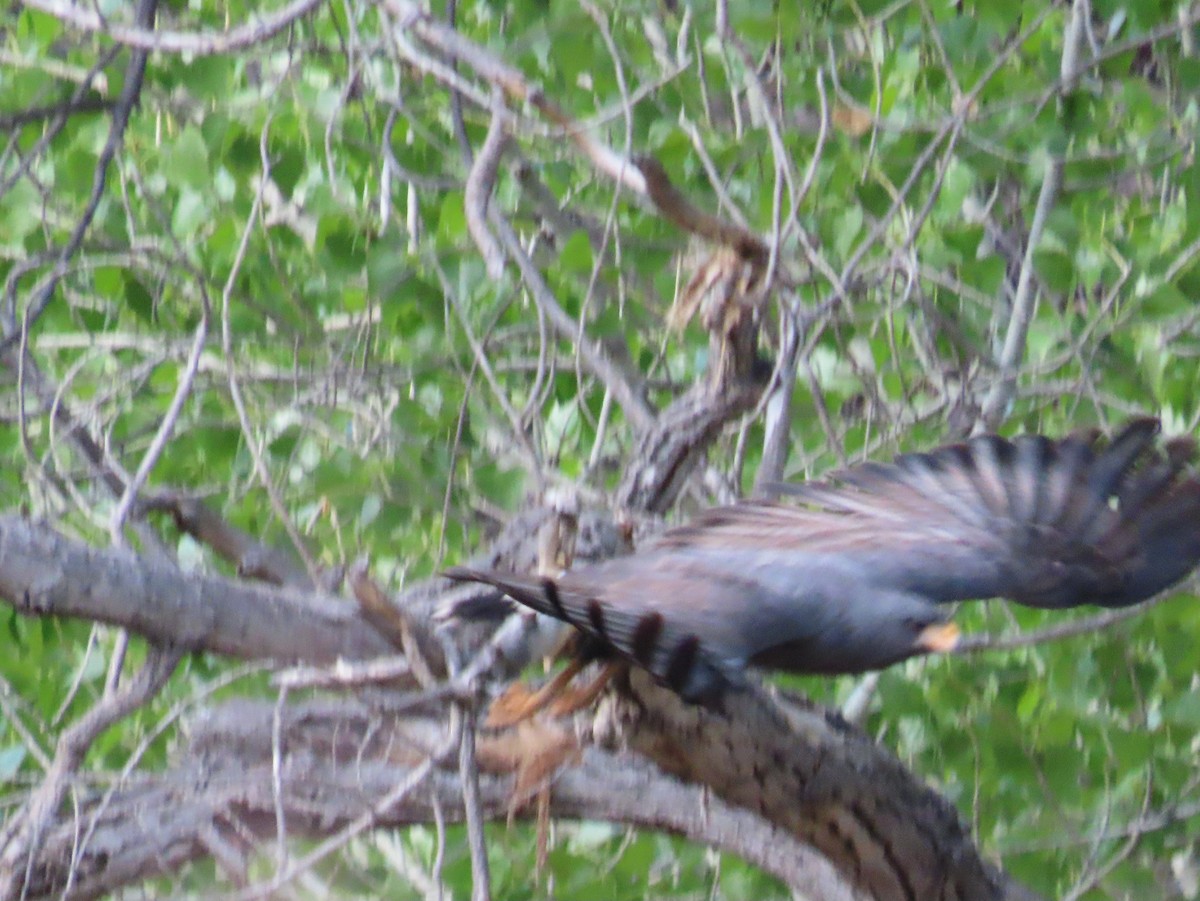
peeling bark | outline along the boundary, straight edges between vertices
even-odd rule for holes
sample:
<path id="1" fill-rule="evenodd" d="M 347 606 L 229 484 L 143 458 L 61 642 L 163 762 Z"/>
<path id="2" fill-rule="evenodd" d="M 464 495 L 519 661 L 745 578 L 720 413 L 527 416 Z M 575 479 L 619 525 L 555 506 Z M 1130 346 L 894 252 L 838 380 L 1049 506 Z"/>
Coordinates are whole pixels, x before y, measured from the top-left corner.
<path id="1" fill-rule="evenodd" d="M 911 773 L 891 753 L 831 712 L 810 703 L 783 702 L 755 689 L 728 694 L 717 711 L 681 704 L 674 694 L 654 684 L 644 672 L 634 671 L 602 712 L 596 728 L 607 742 L 625 745 L 684 780 L 705 785 L 733 805 L 753 811 L 824 855 L 850 884 L 875 901 L 998 901 L 1010 897 L 1004 877 L 984 862 L 953 806 Z"/>
<path id="2" fill-rule="evenodd" d="M 286 662 L 332 662 L 340 658 L 364 660 L 389 653 L 389 643 L 363 619 L 353 605 L 328 595 L 279 588 L 208 575 L 183 573 L 168 563 L 140 556 L 126 549 L 97 549 L 17 516 L 0 516 L 0 596 L 24 615 L 80 618 L 128 628 L 156 643 L 192 650 L 204 650 L 241 659 Z"/>

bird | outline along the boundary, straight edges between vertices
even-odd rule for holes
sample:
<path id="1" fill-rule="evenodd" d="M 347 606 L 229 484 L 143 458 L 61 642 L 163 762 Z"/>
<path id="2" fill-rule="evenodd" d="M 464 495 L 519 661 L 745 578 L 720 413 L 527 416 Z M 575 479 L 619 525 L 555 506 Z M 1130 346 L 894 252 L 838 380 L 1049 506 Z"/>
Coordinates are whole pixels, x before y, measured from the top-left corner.
<path id="1" fill-rule="evenodd" d="M 1110 441 L 1094 429 L 1055 439 L 1036 434 L 1007 438 L 987 434 L 922 453 L 904 453 L 890 463 L 862 462 L 819 481 L 778 486 L 785 501 L 752 499 L 703 511 L 692 521 L 664 532 L 629 555 L 580 566 L 553 577 L 458 566 L 444 572 L 449 579 L 487 583 L 528 607 L 571 624 L 586 636 L 590 652 L 641 667 L 688 702 L 712 705 L 730 690 L 746 686 L 749 667 L 803 674 L 852 674 L 881 669 L 913 656 L 951 649 L 958 637 L 950 602 L 1001 597 L 1034 608 L 1063 609 L 1087 605 L 1115 608 L 1134 605 L 1179 582 L 1200 563 L 1200 483 L 1190 466 L 1196 443 L 1186 436 L 1159 441 L 1160 421 L 1146 416 L 1129 421 Z"/>

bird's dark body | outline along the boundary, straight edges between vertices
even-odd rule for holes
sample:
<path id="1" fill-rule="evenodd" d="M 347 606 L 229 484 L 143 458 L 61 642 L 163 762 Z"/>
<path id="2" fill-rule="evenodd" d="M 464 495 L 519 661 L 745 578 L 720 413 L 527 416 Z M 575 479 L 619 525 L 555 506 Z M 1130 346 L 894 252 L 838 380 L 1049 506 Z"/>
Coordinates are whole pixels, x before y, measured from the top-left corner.
<path id="1" fill-rule="evenodd" d="M 893 464 L 860 464 L 821 482 L 781 487 L 795 503 L 747 502 L 705 511 L 689 524 L 667 531 L 631 555 L 577 568 L 556 579 L 460 568 L 448 571 L 449 578 L 490 583 L 526 605 L 572 624 L 610 650 L 650 671 L 686 698 L 703 701 L 740 682 L 747 664 L 803 673 L 852 673 L 879 668 L 928 650 L 920 638 L 947 616 L 946 602 L 999 596 L 1042 609 L 1091 604 L 1120 608 L 1143 600 L 1178 582 L 1200 562 L 1200 481 L 1185 470 L 1194 450 L 1191 440 L 1175 439 L 1158 449 L 1156 420 L 1134 420 L 1107 444 L 1093 435 L 1075 435 L 1056 441 L 1035 435 L 1009 440 L 989 435 L 921 454 L 902 455 Z"/>

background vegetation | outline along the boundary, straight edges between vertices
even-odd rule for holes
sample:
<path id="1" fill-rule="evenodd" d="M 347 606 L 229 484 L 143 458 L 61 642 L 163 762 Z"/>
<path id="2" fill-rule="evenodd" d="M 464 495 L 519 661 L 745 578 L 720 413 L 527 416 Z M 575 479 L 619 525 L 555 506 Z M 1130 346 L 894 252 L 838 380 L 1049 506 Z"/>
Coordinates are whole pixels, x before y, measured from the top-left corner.
<path id="1" fill-rule="evenodd" d="M 639 416 L 583 347 L 601 355 L 653 410 L 703 375 L 709 344 L 697 324 L 671 331 L 667 313 L 707 252 L 568 140 L 562 124 L 497 80 L 488 60 L 512 66 L 604 147 L 657 159 L 693 203 L 745 224 L 777 249 L 763 353 L 775 362 L 794 349 L 787 477 L 797 478 L 990 429 L 1055 433 L 1160 413 L 1168 432 L 1200 434 L 1200 171 L 1195 164 L 1200 69 L 1196 4 L 1094 2 L 680 3 L 673 0 L 467 0 L 434 12 L 474 48 L 457 61 L 424 35 L 406 3 L 163 3 L 149 31 L 123 5 L 37 0 L 0 13 L 0 325 L 0 507 L 46 520 L 70 535 L 173 555 L 181 567 L 230 571 L 214 551 L 133 499 L 167 491 L 199 496 L 226 521 L 326 572 L 369 554 L 375 576 L 396 590 L 474 552 L 529 498 L 566 483 L 603 507 L 633 452 Z M 1026 883 L 1059 898 L 1200 898 L 1200 611 L 1191 586 L 1181 596 L 1126 616 L 1082 616 L 1063 638 L 1040 641 L 1065 619 L 993 604 L 959 613 L 980 647 L 959 657 L 898 667 L 872 683 L 866 726 L 957 805 L 986 854 Z M 680 840 L 590 821 L 560 827 L 540 886 L 531 890 L 535 831 L 488 827 L 495 897 L 771 897 L 787 890 L 752 867 Z M 0 781 L 9 813 L 44 776 L 57 740 L 101 699 L 120 633 L 88 622 L 23 618 L 4 607 L 0 659 Z M 421 828 L 356 838 L 309 873 L 298 894 L 425 896 L 439 880 L 457 898 L 469 893 L 470 870 L 460 833 Z M 273 695 L 266 678 L 211 655 L 192 655 L 151 703 L 98 737 L 79 778 L 103 782 L 166 764 L 175 725 L 142 747 L 164 717 L 217 694 Z M 507 246 L 496 268 L 468 228 L 468 177 L 499 103 L 511 136 L 492 195 L 494 241 L 509 226 L 559 310 L 555 315 Z M 750 490 L 764 449 L 764 418 L 756 409 L 721 436 L 672 517 Z M 212 894 L 229 888 L 210 862 L 148 885 L 147 892 Z M 792 686 L 834 706 L 847 702 L 859 682 L 810 680 Z M 149 50 L 140 85 L 131 60 Z"/>

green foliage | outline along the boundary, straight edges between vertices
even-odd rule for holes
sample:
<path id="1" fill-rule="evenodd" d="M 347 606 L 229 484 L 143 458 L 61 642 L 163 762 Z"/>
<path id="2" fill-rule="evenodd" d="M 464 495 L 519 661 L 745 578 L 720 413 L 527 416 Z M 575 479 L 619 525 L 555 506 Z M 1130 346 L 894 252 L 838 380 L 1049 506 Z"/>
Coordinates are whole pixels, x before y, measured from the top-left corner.
<path id="1" fill-rule="evenodd" d="M 1159 411 L 1173 431 L 1195 433 L 1200 415 L 1197 123 L 1195 33 L 1175 3 L 1091 4 L 1098 61 L 1058 92 L 1068 5 L 1000 3 L 731 3 L 733 42 L 720 39 L 710 7 L 636 0 L 599 9 L 612 41 L 576 2 L 470 2 L 459 5 L 459 32 L 518 69 L 610 147 L 655 155 L 684 193 L 712 211 L 731 201 L 758 231 L 793 217 L 830 272 L 848 275 L 843 299 L 790 227 L 779 254 L 802 305 L 829 310 L 813 326 L 793 403 L 792 475 L 818 474 L 841 462 L 929 445 L 961 432 L 994 381 L 1029 229 L 1051 157 L 1062 161 L 1062 185 L 1031 258 L 1038 297 L 1004 431 L 1069 429 Z M 260 48 L 205 57 L 157 52 L 84 243 L 28 338 L 36 363 L 128 471 L 135 471 L 179 386 L 193 333 L 208 316 L 207 344 L 195 383 L 149 485 L 203 492 L 224 518 L 274 545 L 288 545 L 254 466 L 261 452 L 277 495 L 320 563 L 338 565 L 365 553 L 396 583 L 430 574 L 485 542 L 494 512 L 517 510 L 537 485 L 519 427 L 549 482 L 580 479 L 599 492 L 613 487 L 635 436 L 601 381 L 577 363 L 575 342 L 551 329 L 515 272 L 490 280 L 467 228 L 463 161 L 447 88 L 394 55 L 379 6 L 324 6 Z M 1163 820 L 1121 859 L 1124 832 L 1145 811 L 1196 810 L 1198 604 L 1185 596 L 1098 634 L 903 668 L 883 676 L 870 727 L 957 803 L 987 852 L 1028 883 L 1056 896 L 1111 856 L 1115 867 L 1083 898 L 1154 896 L 1173 856 L 1192 854 L 1198 820 Z M 709 348 L 698 329 L 667 336 L 661 321 L 696 264 L 676 231 L 601 178 L 558 132 L 519 107 L 511 155 L 575 221 L 561 229 L 505 165 L 492 200 L 522 234 L 558 303 L 664 403 L 703 372 Z M 112 119 L 94 109 L 15 124 L 0 169 L 0 271 L 18 322 L 86 207 Z M 775 897 L 783 889 L 746 865 L 667 838 L 588 824 L 562 827 L 538 898 Z M 18 427 L 15 379 L 5 383 L 0 438 L 0 507 L 27 510 L 100 542 L 113 501 L 36 403 Z M 86 626 L 4 616 L 4 675 L 44 745 L 100 696 L 112 635 Z M 69 98 L 108 41 L 80 35 L 46 14 L 16 5 L 0 27 L 0 119 Z M 87 766 L 118 770 L 169 706 L 223 676 L 224 662 L 195 660 L 155 705 L 103 736 Z M 497 898 L 529 898 L 534 835 L 495 828 L 490 837 Z M 1061 617 L 994 606 L 960 612 L 967 631 L 1039 630 Z M 266 12 L 241 2 L 174 8 L 190 29 L 217 31 Z M 718 441 L 710 461 L 749 485 L 762 435 L 753 424 L 739 456 L 737 434 Z M 371 850 L 360 877 L 329 874 L 350 895 L 369 886 L 407 897 L 385 856 Z M 39 773 L 18 729 L 0 721 L 0 782 Z M 800 193 L 777 192 L 770 130 L 751 83 L 766 95 Z M 166 522 L 153 522 L 186 563 L 223 566 Z M 84 99 L 111 102 L 125 78 L 123 52 Z M 470 871 L 464 853 L 447 859 L 443 879 L 465 897 Z M 464 102 L 464 134 L 478 151 L 488 114 Z M 807 681 L 802 687 L 829 702 L 844 700 L 851 685 Z M 212 869 L 197 865 L 186 878 L 190 890 L 204 894 Z M 429 833 L 415 830 L 402 841 L 427 858 Z M 249 432 L 238 418 L 229 373 L 244 396 Z M 833 116 L 828 130 L 813 124 L 824 101 Z M 161 762 L 168 738 L 157 739 L 147 762 Z M 1149 44 L 1131 40 L 1155 28 L 1166 36 Z"/>

